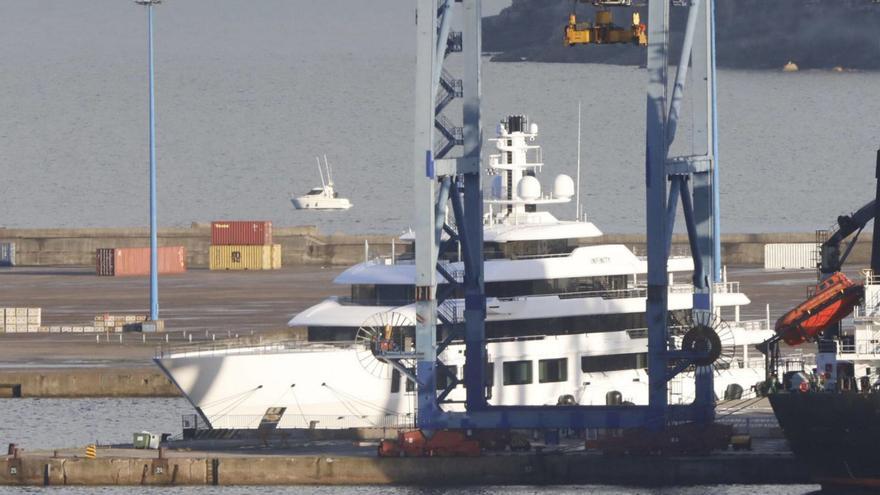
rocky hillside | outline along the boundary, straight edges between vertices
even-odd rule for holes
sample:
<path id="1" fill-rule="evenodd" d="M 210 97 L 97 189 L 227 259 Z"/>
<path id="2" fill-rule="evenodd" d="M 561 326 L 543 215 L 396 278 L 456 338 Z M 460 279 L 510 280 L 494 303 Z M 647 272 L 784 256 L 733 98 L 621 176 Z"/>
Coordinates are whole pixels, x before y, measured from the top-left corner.
<path id="1" fill-rule="evenodd" d="M 838 66 L 848 69 L 880 69 L 880 0 L 716 0 L 717 62 L 720 67 L 747 69 L 778 69 L 791 59 L 801 68 L 831 69 Z M 483 50 L 494 53 L 493 61 L 589 62 L 628 65 L 645 64 L 645 49 L 626 45 L 583 46 L 567 47 L 562 44 L 563 29 L 573 5 L 573 0 L 513 0 L 513 4 L 496 15 L 483 19 Z M 671 22 L 673 43 L 679 44 L 686 19 L 686 8 L 672 8 Z M 577 3 L 578 20 L 592 20 L 594 9 L 592 5 Z M 614 12 L 617 25 L 628 25 L 631 9 L 616 8 Z M 643 22 L 647 22 L 647 7 L 636 7 L 642 14 Z"/>

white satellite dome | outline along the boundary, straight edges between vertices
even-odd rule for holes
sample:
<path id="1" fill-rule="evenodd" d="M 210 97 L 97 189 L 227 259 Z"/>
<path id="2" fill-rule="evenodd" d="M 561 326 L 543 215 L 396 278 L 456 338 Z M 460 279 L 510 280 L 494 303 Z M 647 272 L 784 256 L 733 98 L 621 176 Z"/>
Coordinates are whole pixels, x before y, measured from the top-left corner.
<path id="1" fill-rule="evenodd" d="M 501 136 L 506 132 L 506 128 L 505 128 L 504 124 L 499 122 L 496 127 L 496 134 L 497 136 Z"/>
<path id="2" fill-rule="evenodd" d="M 529 127 L 530 133 L 531 134 L 538 134 L 538 127 L 537 123 L 534 123 L 534 122 L 530 124 L 530 129 Z"/>
<path id="3" fill-rule="evenodd" d="M 503 199 L 503 177 L 500 175 L 494 175 L 491 179 L 491 183 L 490 187 L 491 193 L 491 197 L 494 199 Z"/>
<path id="4" fill-rule="evenodd" d="M 540 198 L 541 192 L 541 185 L 537 178 L 533 176 L 524 176 L 519 182 L 517 188 L 517 193 L 520 198 L 524 200 L 534 200 Z"/>
<path id="5" fill-rule="evenodd" d="M 574 183 L 571 177 L 565 174 L 561 174 L 555 177 L 553 192 L 554 196 L 563 199 L 568 199 L 575 195 Z"/>

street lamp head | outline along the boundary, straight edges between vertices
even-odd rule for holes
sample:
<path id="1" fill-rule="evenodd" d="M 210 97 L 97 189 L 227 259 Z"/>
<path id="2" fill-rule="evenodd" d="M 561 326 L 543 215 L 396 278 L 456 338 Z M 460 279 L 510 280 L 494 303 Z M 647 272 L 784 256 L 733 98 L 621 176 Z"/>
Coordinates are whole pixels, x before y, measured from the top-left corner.
<path id="1" fill-rule="evenodd" d="M 136 4 L 145 6 L 158 5 L 162 3 L 162 0 L 134 0 Z"/>

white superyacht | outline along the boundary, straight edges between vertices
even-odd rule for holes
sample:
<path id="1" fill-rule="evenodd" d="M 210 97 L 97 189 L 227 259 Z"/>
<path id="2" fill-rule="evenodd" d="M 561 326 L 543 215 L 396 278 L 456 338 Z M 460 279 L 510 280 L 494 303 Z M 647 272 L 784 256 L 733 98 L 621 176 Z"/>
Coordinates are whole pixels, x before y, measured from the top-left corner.
<path id="1" fill-rule="evenodd" d="M 603 233 L 591 222 L 559 220 L 538 206 L 569 201 L 574 194 L 573 180 L 565 175 L 556 176 L 551 194 L 543 194 L 537 176 L 543 169 L 540 147 L 534 144 L 539 129 L 519 115 L 501 121 L 494 140 L 498 153 L 488 156 L 491 190 L 484 227 L 487 356 L 487 394 L 492 405 L 527 405 L 633 403 L 648 403 L 645 261 L 623 245 L 589 243 Z M 372 352 L 377 336 L 402 335 L 400 346 L 413 345 L 415 265 L 404 255 L 369 260 L 344 270 L 333 282 L 350 286 L 350 296 L 329 298 L 293 317 L 288 326 L 307 328 L 308 341 L 242 346 L 201 346 L 166 349 L 155 360 L 212 428 L 248 429 L 269 421 L 281 428 L 335 428 L 412 425 L 416 399 L 413 384 Z M 739 307 L 750 303 L 735 281 L 716 284 L 714 298 L 717 314 L 735 314 L 730 324 L 711 319 L 728 347 L 714 378 L 717 397 L 736 396 L 764 378 L 763 357 L 748 348 L 772 335 L 767 321 L 739 322 Z M 688 325 L 694 286 L 686 283 L 669 284 L 671 326 Z M 463 377 L 463 343 L 453 343 L 439 357 L 451 373 Z M 670 403 L 685 403 L 694 400 L 693 381 L 683 378 L 671 383 Z M 678 273 L 683 280 L 694 267 L 691 257 L 672 257 L 667 264 L 671 280 Z M 459 322 L 464 302 L 453 295 L 439 307 L 447 322 Z M 463 272 L 457 251 L 440 253 L 448 274 Z M 450 410 L 460 409 L 465 393 L 461 384 L 448 395 Z M 445 326 L 438 320 L 438 338 L 442 338 Z M 438 373 L 438 384 L 446 379 Z"/>

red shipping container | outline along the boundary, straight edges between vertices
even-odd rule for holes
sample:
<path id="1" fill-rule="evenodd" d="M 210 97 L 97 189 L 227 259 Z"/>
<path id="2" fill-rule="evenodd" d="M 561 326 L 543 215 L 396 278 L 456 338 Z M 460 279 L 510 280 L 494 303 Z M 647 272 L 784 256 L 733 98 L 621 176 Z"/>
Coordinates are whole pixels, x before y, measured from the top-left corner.
<path id="1" fill-rule="evenodd" d="M 100 276 L 142 276 L 150 274 L 150 248 L 99 248 L 96 252 L 96 273 Z M 159 274 L 167 274 L 182 273 L 186 271 L 186 248 L 181 246 L 172 247 L 158 247 L 158 266 Z"/>
<path id="2" fill-rule="evenodd" d="M 270 245 L 273 243 L 272 232 L 272 225 L 271 221 L 214 221 L 211 225 L 211 245 Z"/>

